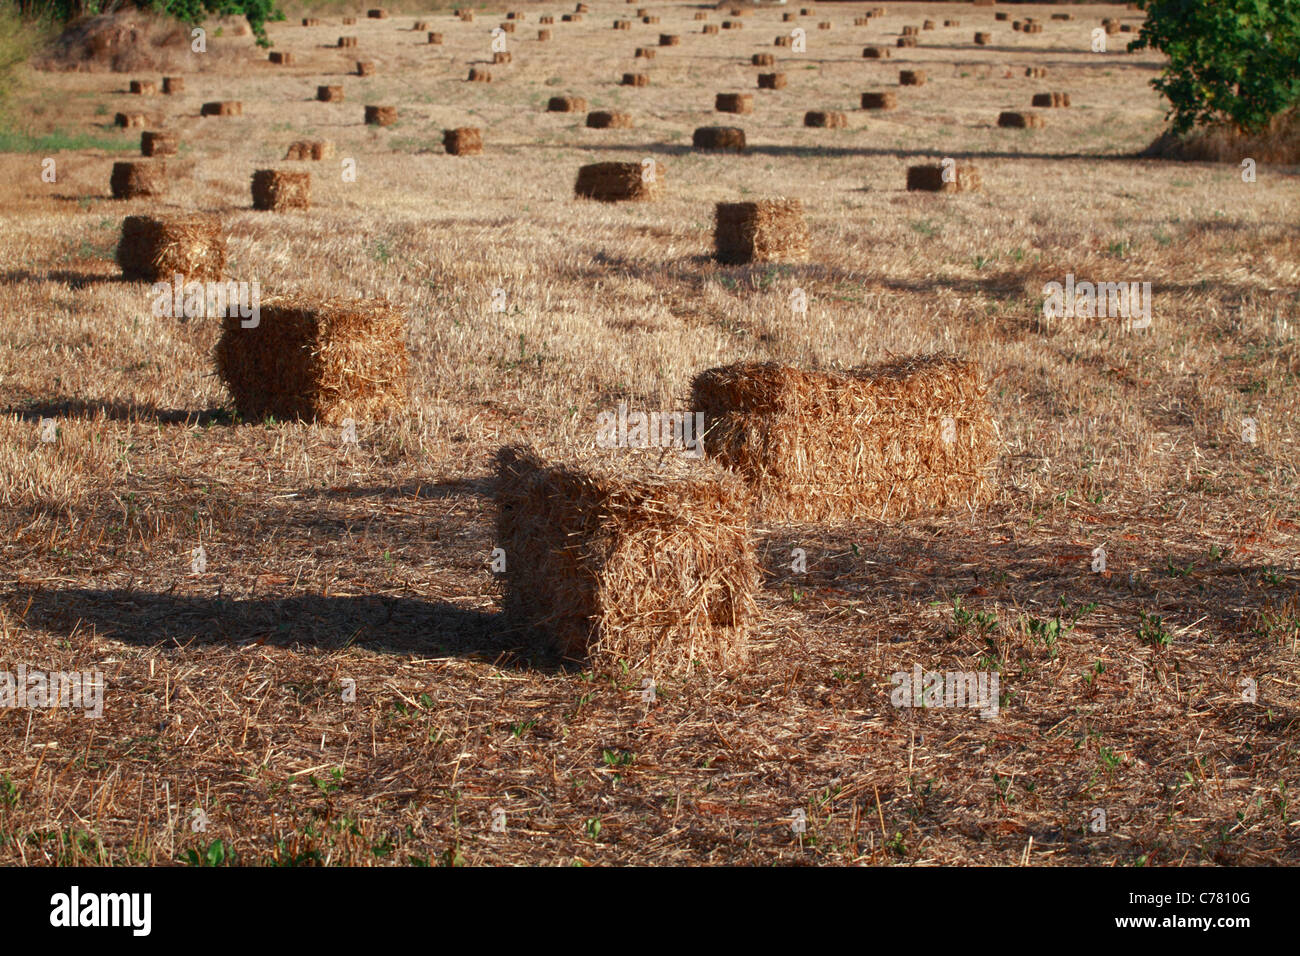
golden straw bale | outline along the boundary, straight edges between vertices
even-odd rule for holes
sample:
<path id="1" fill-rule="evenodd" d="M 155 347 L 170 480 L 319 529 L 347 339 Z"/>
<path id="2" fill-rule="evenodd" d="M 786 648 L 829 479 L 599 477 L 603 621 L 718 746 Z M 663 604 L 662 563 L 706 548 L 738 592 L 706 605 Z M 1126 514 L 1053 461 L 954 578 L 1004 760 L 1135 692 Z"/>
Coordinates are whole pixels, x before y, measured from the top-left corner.
<path id="1" fill-rule="evenodd" d="M 897 95 L 891 91 L 882 92 L 864 92 L 861 96 L 861 107 L 865 110 L 892 110 L 897 108 Z"/>
<path id="2" fill-rule="evenodd" d="M 443 33 L 431 31 L 426 34 L 427 45 L 442 45 L 444 41 Z"/>
<path id="3" fill-rule="evenodd" d="M 138 95 L 156 95 L 158 91 L 157 84 L 151 80 L 132 80 L 129 85 L 130 93 Z"/>
<path id="4" fill-rule="evenodd" d="M 945 167 L 941 164 L 926 164 L 909 166 L 907 173 L 907 189 L 913 191 L 933 191 L 946 192 L 975 191 L 981 189 L 982 181 L 978 169 L 970 165 L 953 163 L 951 167 L 951 181 L 945 181 L 944 173 Z"/>
<path id="5" fill-rule="evenodd" d="M 330 158 L 334 155 L 334 147 L 332 142 L 322 140 L 318 141 L 303 140 L 291 143 L 286 153 L 285 160 L 306 160 L 319 161 Z"/>
<path id="6" fill-rule="evenodd" d="M 481 67 L 471 67 L 467 78 L 469 82 L 491 82 L 492 78 L 490 71 Z"/>
<path id="7" fill-rule="evenodd" d="M 868 46 L 863 49 L 863 58 L 878 59 L 889 58 L 893 55 L 888 48 L 879 46 Z"/>
<path id="8" fill-rule="evenodd" d="M 846 371 L 810 371 L 777 364 L 744 363 L 700 372 L 693 382 L 692 408 L 705 413 L 706 453 L 742 476 L 755 494 L 757 515 L 764 520 L 808 522 L 905 519 L 973 506 L 991 499 L 990 469 L 996 456 L 996 434 L 979 369 L 975 364 L 944 356 L 924 356 Z"/>
<path id="9" fill-rule="evenodd" d="M 269 55 L 269 61 L 274 64 L 279 65 L 294 65 L 296 61 L 296 57 L 292 52 L 280 51 L 272 51 Z"/>
<path id="10" fill-rule="evenodd" d="M 139 197 L 159 197 L 166 193 L 166 167 L 162 160 L 114 162 L 110 179 L 110 189 L 114 199 L 129 199 Z"/>
<path id="11" fill-rule="evenodd" d="M 1045 92 L 1033 94 L 1031 104 L 1034 107 L 1060 108 L 1070 106 L 1070 97 L 1069 93 L 1059 92 Z"/>
<path id="12" fill-rule="evenodd" d="M 356 61 L 356 75 L 361 76 L 368 76 L 373 75 L 375 71 L 375 67 L 373 61 Z"/>
<path id="13" fill-rule="evenodd" d="M 253 209 L 265 211 L 279 211 L 287 209 L 307 209 L 310 204 L 310 173 L 263 169 L 254 172 L 251 182 Z"/>
<path id="14" fill-rule="evenodd" d="M 658 197 L 662 180 L 662 164 L 654 163 L 653 170 L 646 169 L 638 162 L 603 162 L 581 166 L 575 182 L 575 196 L 606 202 L 625 201 L 649 201 Z"/>
<path id="15" fill-rule="evenodd" d="M 183 93 L 185 89 L 184 81 L 184 77 L 164 77 L 162 83 L 162 90 L 165 95 L 173 95 Z"/>
<path id="16" fill-rule="evenodd" d="M 988 32 L 976 32 L 974 35 L 974 43 L 977 45 L 989 45 L 992 41 L 992 34 Z"/>
<path id="17" fill-rule="evenodd" d="M 115 125 L 119 127 L 128 128 L 133 128 L 148 126 L 148 115 L 143 113 L 117 113 L 115 116 Z"/>
<path id="18" fill-rule="evenodd" d="M 640 58 L 651 59 L 655 58 L 657 52 L 654 47 L 638 47 L 635 52 L 635 57 Z"/>
<path id="19" fill-rule="evenodd" d="M 581 97 L 573 96 L 558 96 L 549 98 L 547 112 L 587 112 L 587 100 Z"/>
<path id="20" fill-rule="evenodd" d="M 746 145 L 746 139 L 744 130 L 736 127 L 714 126 L 698 128 L 693 132 L 693 147 L 697 149 L 719 151 L 744 152 Z"/>
<path id="21" fill-rule="evenodd" d="M 509 65 L 512 61 L 512 53 L 509 51 L 496 51 L 493 55 L 493 65 Z"/>
<path id="22" fill-rule="evenodd" d="M 601 671 L 644 670 L 657 675 L 686 675 L 698 665 L 720 673 L 740 667 L 747 659 L 748 631 L 759 615 L 754 597 L 759 581 L 759 568 L 749 522 L 750 496 L 742 480 L 707 461 L 597 449 L 562 463 L 550 463 L 531 448 L 507 447 L 498 451 L 495 497 L 497 508 L 496 544 L 504 551 L 503 610 L 514 626 L 533 628 L 555 652 Z"/>
<path id="23" fill-rule="evenodd" d="M 409 360 L 405 318 L 402 312 L 384 300 L 317 299 L 305 296 L 278 297 L 261 303 L 258 324 L 246 328 L 238 315 L 226 317 L 214 353 L 215 367 L 242 418 L 256 422 L 269 415 L 279 420 L 316 420 L 328 425 L 340 425 L 345 418 L 370 422 L 400 411 L 407 405 Z"/>
<path id="24" fill-rule="evenodd" d="M 443 139 L 445 151 L 451 155 L 477 155 L 483 152 L 482 133 L 480 128 L 463 127 L 445 130 Z"/>
<path id="25" fill-rule="evenodd" d="M 640 87 L 649 85 L 649 75 L 644 73 L 624 73 L 622 79 L 621 85 Z"/>
<path id="26" fill-rule="evenodd" d="M 927 78 L 926 72 L 922 70 L 901 70 L 899 77 L 899 82 L 901 86 L 920 86 L 925 85 Z"/>
<path id="27" fill-rule="evenodd" d="M 237 116 L 242 115 L 242 101 L 220 101 L 202 104 L 200 111 L 201 116 Z"/>
<path id="28" fill-rule="evenodd" d="M 593 111 L 586 117 L 586 126 L 590 128 L 632 128 L 634 124 L 631 114 L 623 112 L 607 111 Z"/>
<path id="29" fill-rule="evenodd" d="M 680 35 L 661 34 L 659 38 L 659 46 L 675 46 L 680 45 Z"/>
<path id="30" fill-rule="evenodd" d="M 804 220 L 802 203 L 798 200 L 776 199 L 745 202 L 717 203 L 715 211 L 715 259 L 725 264 L 736 264 L 776 262 L 794 263 L 808 261 L 810 247 L 809 234 Z"/>
<path id="31" fill-rule="evenodd" d="M 757 81 L 759 89 L 768 89 L 775 90 L 784 89 L 787 84 L 787 75 L 784 73 L 764 73 L 758 74 Z"/>
<path id="32" fill-rule="evenodd" d="M 1019 111 L 1004 111 L 999 114 L 997 126 L 1008 128 L 1041 128 L 1046 124 L 1041 114 Z"/>
<path id="33" fill-rule="evenodd" d="M 770 53 L 754 53 L 751 58 L 751 62 L 753 66 L 770 66 L 774 65 L 775 59 L 774 55 Z"/>
<path id="34" fill-rule="evenodd" d="M 171 281 L 178 273 L 184 281 L 214 281 L 222 278 L 226 262 L 226 238 L 216 217 L 208 215 L 184 215 L 163 217 L 129 216 L 124 219 L 115 258 L 125 278 L 152 282 Z"/>
<path id="35" fill-rule="evenodd" d="M 321 102 L 342 102 L 344 99 L 344 88 L 340 85 L 325 85 L 317 87 L 316 95 L 316 99 Z"/>
<path id="36" fill-rule="evenodd" d="M 715 98 L 715 111 L 742 114 L 753 113 L 753 94 L 727 93 L 718 93 Z"/>
<path id="37" fill-rule="evenodd" d="M 397 108 L 393 106 L 367 105 L 364 108 L 364 121 L 366 125 L 388 126 L 397 122 L 398 114 Z"/>
<path id="38" fill-rule="evenodd" d="M 143 156 L 160 156 L 177 154 L 179 146 L 179 141 L 176 134 L 164 131 L 144 131 L 141 137 L 141 151 Z"/>
<path id="39" fill-rule="evenodd" d="M 807 111 L 804 118 L 804 126 L 818 128 L 845 128 L 847 124 L 847 116 L 841 111 Z"/>

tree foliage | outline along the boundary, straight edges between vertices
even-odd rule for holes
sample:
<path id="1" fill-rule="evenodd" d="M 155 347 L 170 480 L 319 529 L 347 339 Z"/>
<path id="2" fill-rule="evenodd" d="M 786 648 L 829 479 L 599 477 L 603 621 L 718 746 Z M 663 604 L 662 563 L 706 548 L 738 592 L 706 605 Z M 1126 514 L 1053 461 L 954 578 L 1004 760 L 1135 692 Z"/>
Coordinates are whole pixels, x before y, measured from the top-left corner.
<path id="1" fill-rule="evenodd" d="M 276 8 L 275 0 L 138 0 L 123 2 L 119 0 L 18 0 L 19 9 L 26 17 L 49 17 L 57 22 L 66 23 L 79 17 L 111 12 L 124 6 L 133 6 L 170 15 L 186 23 L 195 24 L 210 16 L 244 16 L 261 46 L 269 45 L 265 29 L 265 23 L 284 19 L 283 13 Z"/>
<path id="2" fill-rule="evenodd" d="M 1170 101 L 1173 130 L 1179 134 L 1199 125 L 1228 121 L 1243 133 L 1255 133 L 1267 127 L 1273 117 L 1300 102 L 1300 0 L 1138 0 L 1147 17 L 1136 40 L 1129 44 L 1129 50 L 1152 48 L 1167 54 L 1169 62 L 1152 85 Z"/>

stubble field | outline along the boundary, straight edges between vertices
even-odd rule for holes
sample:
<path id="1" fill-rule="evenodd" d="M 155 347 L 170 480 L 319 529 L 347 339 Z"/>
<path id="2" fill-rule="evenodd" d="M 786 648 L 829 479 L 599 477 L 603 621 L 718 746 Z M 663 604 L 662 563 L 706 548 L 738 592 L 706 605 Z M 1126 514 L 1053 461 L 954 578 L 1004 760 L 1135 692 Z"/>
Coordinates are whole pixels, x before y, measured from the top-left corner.
<path id="1" fill-rule="evenodd" d="M 509 8 L 482 8 L 471 24 L 442 11 L 269 29 L 296 64 L 278 67 L 228 27 L 186 66 L 148 74 L 38 73 L 23 105 L 38 128 L 93 132 L 124 147 L 54 152 L 57 182 L 42 181 L 42 154 L 0 154 L 0 289 L 0 669 L 103 671 L 103 718 L 55 710 L 0 710 L 0 863 L 26 864 L 210 862 L 372 864 L 1300 864 L 1297 435 L 1300 178 L 1294 169 L 1174 163 L 1135 157 L 1163 128 L 1156 55 L 1089 48 L 1102 17 L 1140 22 L 1121 6 L 1013 7 L 1046 25 L 1030 36 L 971 4 L 888 4 L 887 16 L 853 25 L 873 4 L 820 4 L 808 17 L 647 2 L 660 24 L 641 24 L 632 5 L 596 0 L 580 22 L 558 22 L 573 5 L 528 4 L 490 84 L 466 82 Z M 535 650 L 502 621 L 492 570 L 491 457 L 502 444 L 525 441 L 557 452 L 594 444 L 597 413 L 616 407 L 685 410 L 694 373 L 750 358 L 832 369 L 944 350 L 982 366 L 1000 439 L 994 503 L 971 513 L 833 527 L 759 525 L 763 617 L 745 673 L 661 680 L 649 705 L 637 670 L 605 675 Z M 358 426 L 356 446 L 323 424 L 240 421 L 211 365 L 219 322 L 155 317 L 148 284 L 123 281 L 112 255 L 125 215 L 187 210 L 217 213 L 230 240 L 229 275 L 272 293 L 385 297 L 409 311 L 410 413 Z M 783 196 L 803 200 L 814 249 L 807 265 L 722 266 L 711 260 L 713 203 Z M 133 106 L 155 112 L 182 140 L 165 200 L 111 200 L 110 166 L 135 154 L 139 130 L 98 129 Z M 1043 285 L 1077 279 L 1152 283 L 1151 327 L 1133 331 L 1123 319 L 1043 321 Z M 1001 713 L 891 707 L 892 673 L 998 670 Z M 580 164 L 648 158 L 663 164 L 658 201 L 606 205 L 572 198 Z M 250 209 L 249 176 L 266 167 L 311 169 L 313 208 L 276 214 Z M 983 190 L 952 195 L 905 191 L 906 166 L 949 157 L 981 169 Z M 1049 89 L 1072 94 L 1040 130 L 999 129 L 995 119 Z M 634 115 L 633 129 L 588 130 L 583 115 L 545 112 L 556 94 Z M 743 126 L 750 146 L 743 156 L 692 151 L 691 130 L 713 124 Z M 483 156 L 445 156 L 441 131 L 481 125 Z M 282 163 L 290 141 L 329 138 L 337 155 L 319 163 Z M 128 79 L 185 75 L 181 96 L 132 97 Z M 773 52 L 787 88 L 756 90 L 754 52 Z M 714 114 L 716 92 L 754 93 L 753 115 Z M 803 128 L 804 111 L 846 110 L 847 129 Z M 396 126 L 363 126 L 365 104 L 396 105 Z M 857 109 L 869 90 L 896 90 L 896 112 Z M 198 118 L 201 102 L 234 99 L 244 116 Z M 902 26 L 937 20 L 915 48 L 894 48 Z M 647 62 L 632 55 L 663 33 L 682 37 Z M 797 25 L 808 31 L 806 53 L 772 45 Z M 898 88 L 899 69 L 927 70 L 925 87 Z M 313 101 L 323 83 L 343 85 L 343 103 Z M 445 36 L 438 47 L 410 28 L 417 18 Z M 647 87 L 617 85 L 632 70 L 650 74 Z M 374 60 L 374 77 L 350 75 L 356 59 Z M 889 60 L 862 59 L 872 43 L 891 48 Z M 701 33 L 729 18 L 744 29 Z"/>

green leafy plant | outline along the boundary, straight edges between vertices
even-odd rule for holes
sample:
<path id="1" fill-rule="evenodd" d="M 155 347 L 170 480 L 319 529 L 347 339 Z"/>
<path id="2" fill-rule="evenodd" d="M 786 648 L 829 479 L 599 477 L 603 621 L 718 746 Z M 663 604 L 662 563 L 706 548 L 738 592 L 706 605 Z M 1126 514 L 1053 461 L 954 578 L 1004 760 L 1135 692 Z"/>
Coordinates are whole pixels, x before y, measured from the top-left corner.
<path id="1" fill-rule="evenodd" d="M 1147 16 L 1136 39 L 1128 45 L 1129 51 L 1150 48 L 1167 54 L 1169 61 L 1152 85 L 1170 101 L 1173 132 L 1184 133 L 1193 127 L 1227 120 L 1243 133 L 1256 133 L 1267 127 L 1273 117 L 1300 102 L 1300 0 L 1138 0 Z"/>

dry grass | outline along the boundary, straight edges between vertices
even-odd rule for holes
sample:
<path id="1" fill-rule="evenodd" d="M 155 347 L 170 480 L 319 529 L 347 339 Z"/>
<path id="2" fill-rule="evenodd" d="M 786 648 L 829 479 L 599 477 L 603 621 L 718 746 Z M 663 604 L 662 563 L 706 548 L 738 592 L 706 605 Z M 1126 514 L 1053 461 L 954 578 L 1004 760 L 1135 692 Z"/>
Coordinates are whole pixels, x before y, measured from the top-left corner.
<path id="1" fill-rule="evenodd" d="M 485 58 L 485 26 L 426 12 L 447 40 L 433 51 L 398 18 L 356 24 L 362 53 L 323 48 L 341 28 L 270 24 L 272 40 L 299 55 L 303 71 L 251 68 L 252 38 L 219 40 L 251 59 L 210 58 L 185 95 L 150 99 L 186 144 L 167 197 L 114 202 L 104 189 L 115 155 L 96 148 L 58 152 L 58 185 L 39 180 L 41 154 L 0 154 L 0 278 L 7 305 L 0 357 L 0 665 L 104 671 L 105 717 L 2 711 L 0 863 L 170 863 L 218 839 L 244 862 L 547 864 L 1300 864 L 1295 815 L 1300 627 L 1297 502 L 1300 202 L 1296 169 L 1261 163 L 1254 184 L 1237 167 L 1138 157 L 1162 130 L 1164 106 L 1147 84 L 1158 61 L 1147 53 L 1094 55 L 1073 34 L 1122 9 L 1082 5 L 1033 36 L 996 26 L 994 45 L 969 43 L 993 21 L 989 8 L 917 3 L 852 29 L 862 4 L 823 4 L 836 29 L 811 35 L 796 72 L 799 95 L 745 117 L 745 154 L 692 151 L 691 131 L 716 122 L 713 93 L 753 88 L 752 54 L 779 32 L 779 11 L 754 10 L 747 29 L 697 34 L 691 7 L 655 9 L 683 43 L 654 59 L 654 84 L 634 91 L 614 81 L 661 28 L 609 29 L 626 5 L 596 2 L 583 22 L 556 23 L 554 43 L 515 41 L 516 63 L 493 84 L 466 84 L 467 58 Z M 602 678 L 539 651 L 504 621 L 489 562 L 495 542 L 494 455 L 505 444 L 590 445 L 597 414 L 625 400 L 642 409 L 686 409 L 691 379 L 704 369 L 753 360 L 830 372 L 933 351 L 958 354 L 984 369 L 1000 441 L 991 503 L 971 513 L 833 528 L 760 522 L 754 529 L 761 579 L 747 665 L 737 675 L 663 678 L 646 705 L 639 671 Z M 228 275 L 276 292 L 388 299 L 409 314 L 410 408 L 388 421 L 358 424 L 355 446 L 323 422 L 237 420 L 211 359 L 221 323 L 154 316 L 148 286 L 120 280 L 112 255 L 123 214 L 218 213 L 228 242 Z M 798 195 L 814 241 L 807 263 L 730 266 L 711 261 L 714 203 Z M 290 141 L 323 138 L 358 160 L 358 182 L 314 176 L 312 209 L 278 217 L 247 209 L 249 174 L 277 162 Z M 40 96 L 18 102 L 36 131 L 93 130 L 124 107 L 125 76 L 73 72 L 33 77 Z M 965 711 L 890 707 L 890 674 L 911 669 L 1000 671 L 1005 699 L 996 721 Z M 1044 282 L 1151 281 L 1152 326 L 1129 332 L 1120 319 L 1042 321 Z M 572 200 L 579 165 L 649 157 L 672 166 L 659 202 L 610 205 Z M 847 109 L 861 90 L 892 88 L 899 67 L 926 69 L 930 85 L 834 134 L 801 126 L 807 108 Z M 316 85 L 350 70 L 360 55 L 378 65 L 374 76 L 343 78 L 353 101 L 396 104 L 403 124 L 383 132 L 311 101 Z M 1048 85 L 1021 75 L 1038 64 L 1076 101 L 1065 119 L 1035 131 L 997 129 L 994 117 Z M 906 191 L 906 167 L 948 158 L 980 166 L 984 189 L 952 196 Z M 636 129 L 593 130 L 543 112 L 561 90 L 637 116 Z M 962 28 L 877 62 L 860 55 L 906 23 L 958 15 Z M 491 149 L 469 160 L 442 155 L 441 131 L 472 124 L 489 132 Z M 242 100 L 243 118 L 196 119 L 206 100 Z M 1091 808 L 1106 808 L 1108 832 L 1086 831 Z M 209 568 L 191 574 L 191 551 L 202 542 Z M 802 842 L 789 829 L 794 809 L 808 812 Z M 492 807 L 506 809 L 508 832 L 490 831 Z M 38 439 L 44 417 L 58 422 L 56 442 Z M 192 809 L 209 816 L 206 834 L 190 832 Z M 140 130 L 105 131 L 133 150 Z M 1259 422 L 1255 443 L 1241 440 L 1244 416 Z"/>

